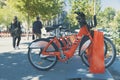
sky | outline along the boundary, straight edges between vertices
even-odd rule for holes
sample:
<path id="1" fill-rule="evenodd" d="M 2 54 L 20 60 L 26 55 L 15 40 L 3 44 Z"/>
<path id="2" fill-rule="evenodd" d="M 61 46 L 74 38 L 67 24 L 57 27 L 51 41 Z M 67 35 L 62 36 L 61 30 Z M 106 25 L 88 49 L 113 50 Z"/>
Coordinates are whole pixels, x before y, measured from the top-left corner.
<path id="1" fill-rule="evenodd" d="M 103 11 L 106 7 L 111 7 L 117 10 L 117 11 L 120 10 L 120 0 L 101 0 L 101 6 Z M 70 7 L 67 5 L 67 1 L 69 0 L 65 0 L 66 4 L 65 10 L 68 11 L 69 11 Z"/>
<path id="2" fill-rule="evenodd" d="M 120 10 L 120 0 L 101 0 L 102 3 L 101 3 L 103 11 L 106 7 L 111 7 L 117 10 L 117 11 Z"/>

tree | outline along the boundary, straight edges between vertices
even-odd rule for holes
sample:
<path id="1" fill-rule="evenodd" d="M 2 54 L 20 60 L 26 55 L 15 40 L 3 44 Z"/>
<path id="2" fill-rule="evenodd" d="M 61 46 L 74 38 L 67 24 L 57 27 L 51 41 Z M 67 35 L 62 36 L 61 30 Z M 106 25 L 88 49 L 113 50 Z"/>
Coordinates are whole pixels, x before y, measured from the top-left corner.
<path id="1" fill-rule="evenodd" d="M 3 9 L 3 7 L 6 5 L 4 0 L 0 0 L 0 24 L 4 21 L 3 18 L 3 13 L 2 15 Z"/>
<path id="2" fill-rule="evenodd" d="M 17 9 L 23 13 L 24 13 L 27 18 L 28 28 L 28 32 L 29 30 L 29 29 L 31 21 L 30 21 L 32 18 L 37 16 L 40 15 L 42 20 L 45 21 L 46 20 L 50 21 L 49 20 L 54 17 L 59 13 L 60 13 L 60 12 L 62 9 L 62 1 L 60 0 L 17 0 L 16 7 Z"/>
<path id="3" fill-rule="evenodd" d="M 106 16 L 107 24 L 113 21 L 114 19 L 115 13 L 115 9 L 114 9 L 110 7 L 106 8 L 104 11 L 104 15 Z"/>
<path id="4" fill-rule="evenodd" d="M 114 18 L 115 24 L 116 22 L 116 27 L 119 28 L 120 28 L 120 11 L 118 11 Z M 120 31 L 119 30 L 119 32 L 120 32 Z"/>
<path id="5" fill-rule="evenodd" d="M 6 5 L 5 1 L 7 0 L 0 0 L 0 8 L 4 8 L 2 7 Z"/>
<path id="6" fill-rule="evenodd" d="M 18 0 L 16 6 L 19 10 L 33 18 L 34 17 L 38 16 L 36 15 L 41 15 L 43 20 L 50 19 L 52 18 L 61 11 L 62 7 L 62 3 L 61 0 Z"/>
<path id="7" fill-rule="evenodd" d="M 72 0 L 72 1 L 70 1 L 71 2 L 72 9 L 71 12 L 68 17 L 69 17 L 69 21 L 70 21 L 70 23 L 73 23 L 71 24 L 73 26 L 77 25 L 76 19 L 75 19 L 76 15 L 74 14 L 75 11 L 79 11 L 85 13 L 86 17 L 87 20 L 89 21 L 90 20 L 91 20 L 94 14 L 94 11 L 96 9 L 96 11 L 98 12 L 100 8 L 100 0 L 96 0 L 96 3 L 95 0 L 85 0 L 83 1 L 83 0 Z M 94 6 L 94 2 L 96 4 L 96 7 Z M 94 8 L 96 8 L 94 9 Z"/>
<path id="8" fill-rule="evenodd" d="M 4 3 L 7 5 L 3 5 L 5 6 L 1 8 L 0 11 L 0 23 L 3 23 L 7 26 L 10 24 L 13 19 L 14 16 L 18 16 L 20 20 L 23 20 L 23 14 L 20 12 L 14 7 L 16 3 L 16 0 L 8 0 Z"/>
<path id="9" fill-rule="evenodd" d="M 117 12 L 114 18 L 114 25 L 115 23 L 114 27 L 116 27 L 114 32 L 115 34 L 113 36 L 112 34 L 114 42 L 116 46 L 116 50 L 119 51 L 116 53 L 120 54 L 120 11 L 117 11 Z"/>
<path id="10" fill-rule="evenodd" d="M 110 27 L 114 28 L 114 18 L 116 14 L 116 13 L 115 9 L 111 8 L 112 7 L 108 7 L 106 8 L 105 9 L 105 10 L 100 12 L 98 15 L 98 19 L 97 17 L 98 21 L 98 27 Z"/>

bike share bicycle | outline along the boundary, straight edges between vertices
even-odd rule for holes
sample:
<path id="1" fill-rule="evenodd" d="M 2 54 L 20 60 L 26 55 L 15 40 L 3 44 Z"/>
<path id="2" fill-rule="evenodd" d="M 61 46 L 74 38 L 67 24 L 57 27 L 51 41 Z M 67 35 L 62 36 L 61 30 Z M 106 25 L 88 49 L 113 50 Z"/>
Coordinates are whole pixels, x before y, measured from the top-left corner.
<path id="1" fill-rule="evenodd" d="M 78 33 L 75 37 L 75 39 L 71 46 L 67 49 L 65 49 L 63 50 L 62 46 L 58 38 L 59 37 L 54 36 L 52 39 L 44 38 L 38 39 L 30 43 L 29 47 L 28 48 L 28 58 L 31 64 L 36 68 L 40 70 L 48 70 L 54 66 L 58 60 L 62 62 L 66 62 L 67 61 L 74 56 L 75 51 L 78 47 L 79 45 L 79 55 L 81 56 L 82 60 L 85 64 L 85 65 L 89 66 L 88 59 L 86 54 L 86 50 L 90 45 L 92 41 L 92 37 L 93 37 L 92 31 L 89 27 L 87 23 L 86 24 L 85 15 L 81 12 L 76 12 L 77 16 L 78 15 L 77 19 L 80 24 L 81 28 L 80 26 L 80 31 Z M 116 52 L 115 47 L 111 40 L 105 37 L 104 38 L 104 52 L 105 62 L 105 66 L 106 68 L 110 66 L 114 61 L 116 56 Z M 96 23 L 96 19 L 94 19 L 95 24 Z M 47 29 L 50 30 L 51 30 L 51 28 Z M 52 27 L 52 29 L 56 29 L 54 28 Z M 95 25 L 96 27 L 96 24 Z M 58 26 L 59 28 L 59 25 Z"/>

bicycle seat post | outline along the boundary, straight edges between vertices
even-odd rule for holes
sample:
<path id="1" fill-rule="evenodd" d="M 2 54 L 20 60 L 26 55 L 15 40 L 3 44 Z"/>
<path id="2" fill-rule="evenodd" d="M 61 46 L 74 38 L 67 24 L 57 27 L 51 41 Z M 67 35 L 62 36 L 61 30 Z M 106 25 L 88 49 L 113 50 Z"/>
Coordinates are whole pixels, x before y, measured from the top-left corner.
<path id="1" fill-rule="evenodd" d="M 61 37 L 61 33 L 60 28 L 56 28 L 58 29 L 55 29 L 55 35 L 58 39 L 59 38 Z"/>

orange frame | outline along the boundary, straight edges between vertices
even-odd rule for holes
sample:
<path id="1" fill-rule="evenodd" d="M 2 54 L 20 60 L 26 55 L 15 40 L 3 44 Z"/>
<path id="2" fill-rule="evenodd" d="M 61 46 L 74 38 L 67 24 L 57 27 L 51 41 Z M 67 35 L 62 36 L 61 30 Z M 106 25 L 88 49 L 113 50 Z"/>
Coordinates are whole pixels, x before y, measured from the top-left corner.
<path id="1" fill-rule="evenodd" d="M 66 50 L 63 50 L 63 54 L 66 56 L 63 60 L 60 55 L 61 53 L 58 51 L 52 52 L 48 52 L 46 51 L 47 49 L 50 45 L 51 44 L 54 42 L 54 44 L 55 42 L 59 49 L 61 46 L 57 38 L 58 37 L 55 37 L 51 40 L 50 41 L 47 46 L 43 49 L 42 54 L 45 55 L 52 55 L 53 57 L 53 55 L 58 57 L 59 60 L 63 62 L 64 62 L 70 58 L 74 55 L 75 51 L 79 45 L 80 42 L 83 35 L 88 35 L 92 42 L 92 38 L 89 31 L 88 30 L 86 25 L 85 25 L 81 27 L 77 35 L 76 34 L 76 38 L 73 43 L 70 49 Z"/>

